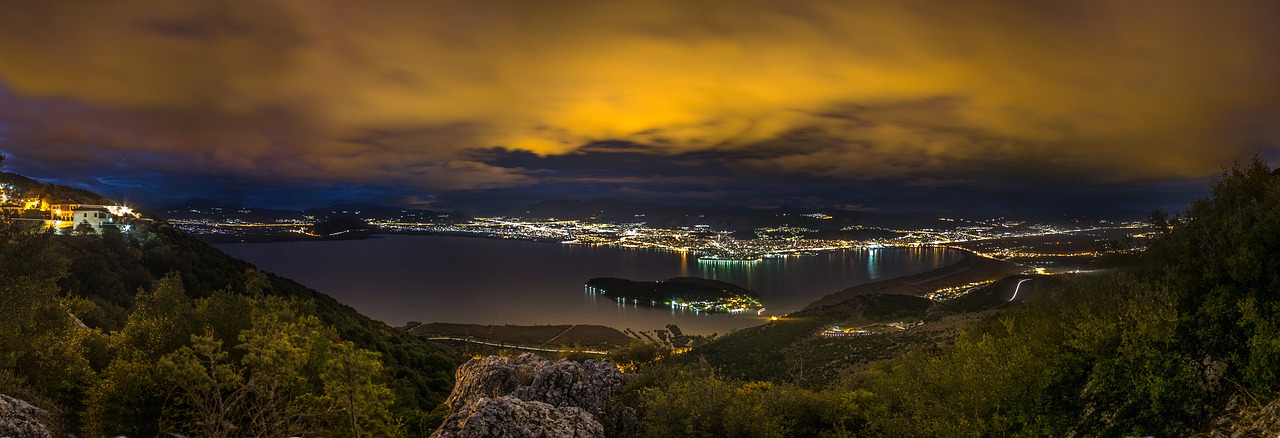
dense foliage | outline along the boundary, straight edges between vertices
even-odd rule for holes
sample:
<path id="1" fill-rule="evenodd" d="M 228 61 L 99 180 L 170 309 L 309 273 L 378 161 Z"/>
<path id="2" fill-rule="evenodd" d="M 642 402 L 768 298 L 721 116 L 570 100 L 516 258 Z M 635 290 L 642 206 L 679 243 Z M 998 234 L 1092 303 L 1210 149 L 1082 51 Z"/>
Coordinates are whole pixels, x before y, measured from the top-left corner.
<path id="1" fill-rule="evenodd" d="M 252 297 L 222 292 L 194 301 L 187 298 L 176 276 L 164 277 L 153 291 L 138 294 L 137 309 L 131 313 L 123 329 L 108 336 L 113 357 L 90 392 L 86 410 L 85 431 L 93 437 L 123 433 L 147 437 L 162 432 L 177 432 L 184 435 L 218 437 L 239 436 L 301 435 L 327 432 L 356 436 L 366 432 L 384 436 L 395 431 L 389 411 L 395 399 L 386 385 L 378 354 L 338 339 L 334 330 L 320 323 L 306 303 L 277 297 Z"/>
<path id="2" fill-rule="evenodd" d="M 440 422 L 430 414 L 450 390 L 458 356 L 437 344 L 402 333 L 299 284 L 261 272 L 163 224 L 140 220 L 126 236 L 109 227 L 103 235 L 59 236 L 7 230 L 0 261 L 0 392 L 22 396 L 55 413 L 67 432 L 83 431 L 92 436 L 150 436 L 173 432 L 197 436 L 263 436 L 265 431 L 319 432 L 324 435 L 425 435 Z"/>
<path id="3" fill-rule="evenodd" d="M 704 367 L 686 367 L 650 368 L 629 394 L 631 404 L 635 405 L 643 415 L 640 427 L 625 432 L 642 436 L 659 437 L 750 437 L 844 435 L 861 427 L 862 418 L 856 417 L 849 394 L 833 392 L 822 393 L 790 385 L 759 381 L 739 382 L 724 379 Z"/>

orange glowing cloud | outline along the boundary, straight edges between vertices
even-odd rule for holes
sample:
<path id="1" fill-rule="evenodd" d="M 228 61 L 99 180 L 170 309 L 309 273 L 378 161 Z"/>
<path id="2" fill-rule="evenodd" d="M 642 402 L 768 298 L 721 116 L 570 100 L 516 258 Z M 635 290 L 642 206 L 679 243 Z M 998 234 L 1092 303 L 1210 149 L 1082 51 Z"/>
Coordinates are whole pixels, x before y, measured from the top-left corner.
<path id="1" fill-rule="evenodd" d="M 12 150 L 34 150 L 47 143 L 189 155 L 211 172 L 268 173 L 302 179 L 384 180 L 435 190 L 517 186 L 538 180 L 536 175 L 475 160 L 471 151 L 495 147 L 552 155 L 573 153 L 592 141 L 620 140 L 648 146 L 646 154 L 723 153 L 728 166 L 741 174 L 812 174 L 856 180 L 968 177 L 993 167 L 1028 165 L 1074 173 L 1094 182 L 1196 177 L 1213 173 L 1224 162 L 1277 144 L 1280 94 L 1280 11 L 1273 1 L 1243 1 L 1226 3 L 1085 1 L 1043 6 L 1025 2 L 729 1 L 392 1 L 364 2 L 275 0 L 208 2 L 129 1 L 82 5 L 65 2 L 23 2 L 0 16 L 0 83 L 11 92 L 0 112 Z"/>

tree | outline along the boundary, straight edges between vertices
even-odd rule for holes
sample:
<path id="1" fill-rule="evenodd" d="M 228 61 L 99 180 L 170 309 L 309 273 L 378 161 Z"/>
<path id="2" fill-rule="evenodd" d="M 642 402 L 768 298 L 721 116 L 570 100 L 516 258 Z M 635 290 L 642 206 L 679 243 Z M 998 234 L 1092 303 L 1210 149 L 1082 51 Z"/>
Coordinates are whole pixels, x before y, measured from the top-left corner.
<path id="1" fill-rule="evenodd" d="M 87 221 L 83 221 L 75 225 L 73 233 L 77 235 L 91 235 L 97 233 L 96 229 Z"/>
<path id="2" fill-rule="evenodd" d="M 1280 328 L 1272 321 L 1280 308 L 1280 233 L 1280 178 L 1258 157 L 1248 164 L 1236 162 L 1212 183 L 1212 196 L 1192 203 L 1177 226 L 1153 243 L 1147 255 L 1150 266 L 1168 278 L 1177 291 L 1178 308 L 1187 316 L 1179 325 L 1179 344 L 1201 358 L 1231 362 L 1228 377 L 1246 384 L 1249 389 L 1265 395 L 1280 389 L 1280 377 L 1273 371 L 1280 348 Z"/>
<path id="3" fill-rule="evenodd" d="M 395 396 L 383 383 L 385 371 L 376 353 L 358 348 L 350 342 L 338 341 L 333 329 L 320 323 L 303 303 L 278 297 L 251 298 L 220 292 L 197 303 L 195 318 L 206 325 L 203 333 L 192 335 L 190 343 L 161 358 L 158 369 L 160 378 L 175 388 L 174 397 L 166 410 L 170 430 L 175 432 L 199 436 L 267 436 L 288 433 L 294 435 L 394 435 L 390 413 Z M 251 317 L 228 348 L 224 348 L 227 335 L 218 333 L 245 323 L 241 317 L 230 312 L 237 301 L 248 305 L 239 309 Z"/>
<path id="4" fill-rule="evenodd" d="M 386 436 L 396 434 L 389 411 L 396 398 L 384 383 L 386 372 L 376 353 L 358 348 L 353 343 L 339 340 L 335 330 L 316 318 L 313 303 L 271 296 L 252 297 L 221 291 L 195 302 L 186 296 L 180 274 L 170 273 L 149 290 L 138 291 L 135 309 L 121 330 L 111 335 L 114 356 L 89 394 L 86 432 L 90 435 L 152 436 L 169 432 L 195 436 L 362 435 Z M 249 274 L 245 281 L 260 284 L 263 278 Z M 250 284 L 248 289 L 258 289 L 264 286 Z"/>
<path id="5" fill-rule="evenodd" d="M 330 350 L 330 358 L 326 363 L 321 375 L 324 385 L 324 394 L 332 400 L 337 411 L 345 415 L 352 437 L 371 436 L 386 436 L 392 433 L 389 409 L 394 398 L 390 389 L 378 382 L 383 372 L 383 367 L 376 352 L 360 349 L 351 343 L 345 341 L 334 344 Z"/>
<path id="6" fill-rule="evenodd" d="M 252 297 L 263 297 L 271 288 L 270 279 L 267 274 L 256 269 L 251 269 L 245 270 L 245 290 L 246 294 Z"/>
<path id="7" fill-rule="evenodd" d="M 252 310 L 252 326 L 239 335 L 240 347 L 245 354 L 241 362 L 247 374 L 250 395 L 248 403 L 249 417 L 245 426 L 247 435 L 262 436 L 277 432 L 286 432 L 297 435 L 314 432 L 305 395 L 320 389 L 308 387 L 310 383 L 305 373 L 318 369 L 316 350 L 326 347 L 323 327 L 314 316 L 299 314 L 287 299 L 270 297 L 259 301 Z"/>
<path id="8" fill-rule="evenodd" d="M 11 375 L 10 384 L 31 388 L 44 398 L 54 401 L 58 406 L 40 406 L 52 412 L 65 412 L 73 416 L 62 420 L 70 427 L 78 420 L 74 417 L 82 404 L 85 389 L 97 378 L 86 357 L 87 343 L 96 333 L 83 326 L 73 315 L 70 300 L 60 292 L 57 281 L 66 275 L 68 262 L 50 245 L 50 236 L 28 235 L 0 246 L 0 374 Z M 0 392 L 7 392 L 15 388 L 0 387 Z"/>
<path id="9" fill-rule="evenodd" d="M 180 275 L 172 273 L 158 281 L 151 291 L 141 290 L 137 293 L 135 310 L 129 316 L 123 328 L 110 336 L 114 356 L 97 383 L 90 391 L 86 423 L 86 434 L 92 436 L 156 436 L 166 428 L 165 401 L 172 389 L 167 381 L 157 371 L 159 359 L 188 344 L 199 326 L 194 317 L 194 308 L 184 289 Z"/>
<path id="10" fill-rule="evenodd" d="M 252 326 L 252 308 L 257 305 L 254 299 L 224 290 L 215 293 L 208 297 L 197 300 L 196 305 L 196 319 L 203 324 L 206 331 L 211 331 L 215 339 L 230 350 L 239 343 L 239 334 Z M 230 359 L 238 362 L 244 353 L 236 350 Z"/>
<path id="11" fill-rule="evenodd" d="M 1152 210 L 1148 214 L 1148 221 L 1159 233 L 1167 233 L 1171 228 L 1175 220 L 1168 212 L 1157 208 Z"/>
<path id="12" fill-rule="evenodd" d="M 192 345 L 184 346 L 177 351 L 161 359 L 158 366 L 167 379 L 177 386 L 179 399 L 186 411 L 177 413 L 176 426 L 181 430 L 208 437 L 224 437 L 237 436 L 235 422 L 243 411 L 248 389 L 239 368 L 232 362 L 228 361 L 228 354 L 222 347 L 222 342 L 215 338 L 211 329 L 206 329 L 203 334 L 192 336 Z"/>
<path id="13" fill-rule="evenodd" d="M 117 335 L 119 354 L 123 356 L 135 356 L 148 361 L 153 361 L 189 343 L 191 336 L 199 331 L 199 325 L 195 318 L 195 309 L 193 303 L 186 295 L 181 276 L 176 273 L 171 273 L 160 280 L 151 291 L 140 290 L 135 297 L 136 308 L 129 317 L 124 327 Z"/>
<path id="14" fill-rule="evenodd" d="M 639 431 L 614 430 L 615 434 L 663 437 L 675 436 L 704 437 L 734 436 L 749 437 L 797 436 L 845 436 L 862 431 L 864 421 L 855 415 L 850 415 L 852 399 L 846 393 L 835 391 L 812 391 L 785 384 L 780 385 L 768 382 L 741 382 L 722 379 L 712 370 L 704 368 L 648 368 L 638 378 L 639 387 L 621 394 L 639 409 Z"/>
<path id="15" fill-rule="evenodd" d="M 653 362 L 670 353 L 669 349 L 656 344 L 637 340 L 633 340 L 630 344 L 613 350 L 609 352 L 609 360 L 614 363 L 626 369 L 633 369 L 642 364 Z"/>

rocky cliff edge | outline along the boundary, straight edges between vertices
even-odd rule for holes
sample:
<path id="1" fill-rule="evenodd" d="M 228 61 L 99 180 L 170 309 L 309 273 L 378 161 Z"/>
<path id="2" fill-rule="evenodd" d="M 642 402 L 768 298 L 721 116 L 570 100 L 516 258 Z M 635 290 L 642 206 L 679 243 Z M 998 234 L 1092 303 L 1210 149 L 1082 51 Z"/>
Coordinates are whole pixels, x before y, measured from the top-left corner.
<path id="1" fill-rule="evenodd" d="M 444 423 L 432 436 L 444 438 L 489 436 L 504 437 L 604 437 L 604 429 L 599 420 L 605 413 L 611 397 L 628 379 L 610 362 L 589 360 L 581 363 L 569 361 L 551 361 L 532 354 L 525 354 L 515 358 L 493 356 L 471 360 L 457 369 L 455 387 L 445 403 L 450 412 Z"/>

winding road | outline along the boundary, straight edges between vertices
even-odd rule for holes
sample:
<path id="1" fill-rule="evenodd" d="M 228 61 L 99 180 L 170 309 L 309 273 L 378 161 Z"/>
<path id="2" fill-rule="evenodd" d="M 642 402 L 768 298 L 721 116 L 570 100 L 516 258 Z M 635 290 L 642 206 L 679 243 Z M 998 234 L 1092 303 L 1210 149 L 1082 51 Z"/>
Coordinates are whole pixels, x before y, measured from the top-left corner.
<path id="1" fill-rule="evenodd" d="M 1018 282 L 1015 288 L 1015 290 L 1012 296 L 1009 300 L 1011 302 L 1015 299 L 1016 299 L 1021 286 L 1024 282 L 1032 280 L 1033 279 L 1028 278 L 1027 279 L 1023 279 Z"/>

